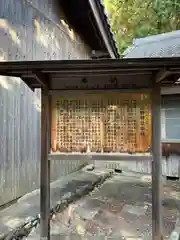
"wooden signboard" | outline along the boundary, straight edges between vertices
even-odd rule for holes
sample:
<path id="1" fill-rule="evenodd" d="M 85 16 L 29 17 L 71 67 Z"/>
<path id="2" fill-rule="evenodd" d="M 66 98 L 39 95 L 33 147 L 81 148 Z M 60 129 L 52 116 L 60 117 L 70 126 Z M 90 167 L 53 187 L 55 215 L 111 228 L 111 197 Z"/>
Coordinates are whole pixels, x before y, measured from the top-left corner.
<path id="1" fill-rule="evenodd" d="M 112 152 L 116 153 L 121 152 L 144 152 L 151 146 L 151 124 L 150 101 L 150 97 L 148 94 L 132 93 L 121 93 L 113 91 L 109 92 L 104 91 L 98 92 L 81 92 L 71 91 L 58 96 L 53 96 L 52 103 L 51 150 L 53 152 L 69 153 L 78 152 L 96 152 L 108 153 Z"/>

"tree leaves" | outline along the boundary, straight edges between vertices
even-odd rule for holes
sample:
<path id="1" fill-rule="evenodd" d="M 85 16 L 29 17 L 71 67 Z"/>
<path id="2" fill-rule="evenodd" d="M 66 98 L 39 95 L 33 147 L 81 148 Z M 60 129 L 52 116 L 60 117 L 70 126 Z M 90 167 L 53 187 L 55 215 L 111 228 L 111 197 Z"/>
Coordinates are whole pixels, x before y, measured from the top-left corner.
<path id="1" fill-rule="evenodd" d="M 119 50 L 121 53 L 130 45 L 131 45 L 134 38 L 138 38 L 170 31 L 175 30 L 180 28 L 180 1 L 176 0 L 114 0 L 104 0 L 106 8 L 109 14 L 110 22 L 113 31 L 115 35 L 115 39 L 117 43 Z"/>

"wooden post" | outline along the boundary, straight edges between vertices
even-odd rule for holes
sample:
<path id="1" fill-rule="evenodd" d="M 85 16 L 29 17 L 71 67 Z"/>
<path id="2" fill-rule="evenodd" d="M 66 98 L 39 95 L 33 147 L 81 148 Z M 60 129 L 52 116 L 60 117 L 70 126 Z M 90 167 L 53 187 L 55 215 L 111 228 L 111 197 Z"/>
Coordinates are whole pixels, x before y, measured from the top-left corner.
<path id="1" fill-rule="evenodd" d="M 160 86 L 158 85 L 154 85 L 152 91 L 152 153 L 153 157 L 152 168 L 152 239 L 155 240 L 162 240 L 162 216 L 161 212 L 162 202 L 161 196 L 162 198 L 161 190 L 162 192 L 162 165 L 161 158 L 162 160 L 161 145 L 161 101 Z"/>
<path id="2" fill-rule="evenodd" d="M 44 88 L 42 89 L 41 100 L 41 156 L 40 177 L 40 229 L 41 227 L 40 234 L 41 240 L 49 240 L 50 238 L 50 218 L 49 214 L 50 208 L 50 161 L 48 161 L 49 145 L 49 121 L 50 117 L 49 110 L 50 109 L 49 104 L 49 100 L 48 89 Z"/>
<path id="3" fill-rule="evenodd" d="M 51 141 L 50 140 L 51 149 L 54 153 L 55 152 L 58 150 L 57 147 L 57 141 L 56 137 L 57 127 L 57 121 L 56 123 L 57 119 L 56 107 L 56 103 L 57 99 L 55 98 L 51 98 L 51 112 L 50 110 L 51 116 Z"/>

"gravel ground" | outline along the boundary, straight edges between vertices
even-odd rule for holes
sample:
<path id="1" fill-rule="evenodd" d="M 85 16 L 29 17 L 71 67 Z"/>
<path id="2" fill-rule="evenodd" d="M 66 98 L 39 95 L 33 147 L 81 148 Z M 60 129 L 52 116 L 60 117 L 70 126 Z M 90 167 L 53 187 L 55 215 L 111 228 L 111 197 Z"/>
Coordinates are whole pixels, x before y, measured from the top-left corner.
<path id="1" fill-rule="evenodd" d="M 152 230 L 151 220 L 152 222 L 151 214 L 152 210 L 151 203 L 151 180 L 149 176 L 126 173 L 121 173 L 113 175 L 113 178 L 107 180 L 100 188 L 95 190 L 89 195 L 79 200 L 72 204 L 65 210 L 54 217 L 51 222 L 51 240 L 62 239 L 105 239 L 148 240 L 152 239 Z M 164 238 L 168 237 L 175 227 L 179 215 L 180 203 L 180 182 L 165 181 L 164 186 L 163 213 L 163 230 Z M 29 235 L 28 240 L 39 239 L 39 226 Z"/>

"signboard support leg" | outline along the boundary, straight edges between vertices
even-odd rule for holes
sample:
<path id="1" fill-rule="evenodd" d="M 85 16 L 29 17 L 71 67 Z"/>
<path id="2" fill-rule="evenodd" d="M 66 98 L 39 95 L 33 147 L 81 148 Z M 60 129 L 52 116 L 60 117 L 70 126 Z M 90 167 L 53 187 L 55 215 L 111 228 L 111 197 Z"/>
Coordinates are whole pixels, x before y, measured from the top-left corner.
<path id="1" fill-rule="evenodd" d="M 162 157 L 161 148 L 161 101 L 160 86 L 158 85 L 154 85 L 152 91 L 152 154 L 153 158 L 152 165 L 152 239 L 155 240 L 162 240 L 162 216 L 161 212 L 162 204 L 162 193 L 161 195 L 162 187 L 162 165 L 161 161 Z"/>
<path id="2" fill-rule="evenodd" d="M 49 240 L 50 238 L 50 214 L 49 216 L 50 210 L 50 161 L 48 161 L 49 145 L 49 100 L 48 89 L 44 88 L 42 88 L 41 103 L 41 153 L 40 174 L 40 234 L 41 240 Z"/>

